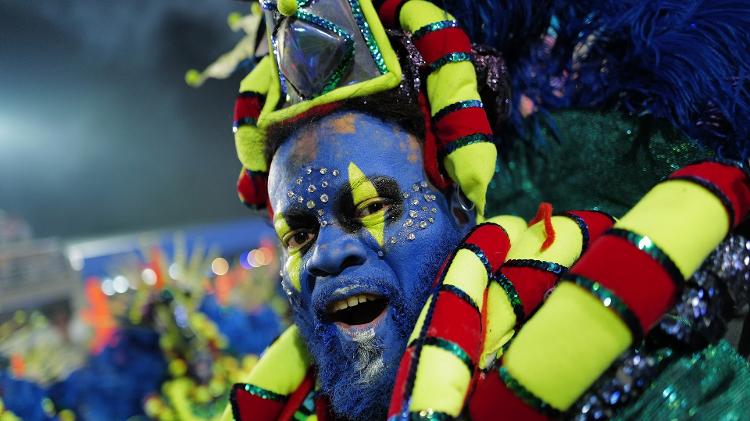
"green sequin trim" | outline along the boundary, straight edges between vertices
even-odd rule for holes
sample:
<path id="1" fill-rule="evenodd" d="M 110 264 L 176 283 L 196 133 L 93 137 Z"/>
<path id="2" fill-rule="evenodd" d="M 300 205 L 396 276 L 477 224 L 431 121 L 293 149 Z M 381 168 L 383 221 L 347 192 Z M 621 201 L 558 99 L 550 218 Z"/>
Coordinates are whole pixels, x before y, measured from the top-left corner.
<path id="1" fill-rule="evenodd" d="M 443 21 L 433 22 L 422 27 L 413 32 L 412 39 L 416 41 L 427 34 L 432 32 L 448 28 L 458 28 L 458 23 L 454 20 L 445 20 Z"/>
<path id="2" fill-rule="evenodd" d="M 435 411 L 431 409 L 416 411 L 409 412 L 408 414 L 398 414 L 394 415 L 387 420 L 389 421 L 447 421 L 455 418 L 443 412 Z"/>
<path id="3" fill-rule="evenodd" d="M 516 317 L 516 327 L 520 325 L 525 318 L 524 308 L 515 288 L 510 280 L 500 272 L 497 272 L 493 275 L 491 280 L 498 283 L 504 291 L 513 308 L 514 313 Z"/>
<path id="4" fill-rule="evenodd" d="M 462 249 L 468 250 L 475 254 L 482 263 L 488 275 L 492 273 L 492 267 L 487 257 L 482 249 L 478 246 L 470 243 L 466 243 L 461 246 Z"/>
<path id="5" fill-rule="evenodd" d="M 317 96 L 319 96 L 336 89 L 344 76 L 351 69 L 354 59 L 354 41 L 352 37 L 341 28 L 332 22 L 319 16 L 311 14 L 302 10 L 298 10 L 295 15 L 298 19 L 320 26 L 333 32 L 345 40 L 347 51 L 345 56 L 336 70 L 327 81 L 322 90 Z"/>
<path id="6" fill-rule="evenodd" d="M 366 44 L 371 53 L 377 67 L 381 74 L 386 74 L 388 70 L 381 52 L 376 41 L 371 32 L 369 26 L 361 9 L 359 2 L 356 0 L 348 0 L 352 10 L 353 16 L 362 34 Z"/>
<path id="7" fill-rule="evenodd" d="M 429 345 L 437 347 L 447 351 L 451 353 L 462 361 L 467 367 L 472 374 L 475 367 L 469 356 L 459 345 L 455 343 L 441 338 L 435 337 L 427 337 L 421 342 L 425 345 Z"/>
<path id="8" fill-rule="evenodd" d="M 444 65 L 450 63 L 462 62 L 467 61 L 471 61 L 472 55 L 468 53 L 458 52 L 453 52 L 455 53 L 450 53 L 444 56 L 432 63 L 428 67 L 428 74 L 433 72 Z"/>
<path id="9" fill-rule="evenodd" d="M 578 275 L 565 275 L 563 278 L 568 281 L 572 282 L 584 289 L 588 291 L 598 299 L 599 299 L 604 306 L 616 312 L 628 327 L 633 335 L 633 343 L 639 342 L 643 334 L 642 328 L 639 320 L 624 302 L 611 291 L 598 282 L 589 279 Z"/>
<path id="10" fill-rule="evenodd" d="M 561 412 L 542 400 L 522 385 L 508 372 L 506 368 L 501 366 L 498 370 L 500 377 L 505 385 L 518 397 L 528 405 L 547 416 L 554 417 L 559 417 Z"/>
<path id="11" fill-rule="evenodd" d="M 451 142 L 443 148 L 440 154 L 440 159 L 441 159 L 458 149 L 462 147 L 470 145 L 470 144 L 486 142 L 492 143 L 491 139 L 488 135 L 479 133 L 463 137 Z"/>
<path id="12" fill-rule="evenodd" d="M 282 402 L 286 400 L 286 396 L 270 391 L 254 385 L 249 384 L 245 384 L 242 388 L 249 393 L 258 397 L 269 400 L 281 401 Z"/>
<path id="13" fill-rule="evenodd" d="M 627 230 L 617 228 L 613 228 L 605 234 L 612 235 L 624 239 L 637 248 L 650 256 L 655 260 L 663 267 L 670 277 L 678 290 L 682 288 L 684 284 L 684 277 L 675 264 L 672 259 L 647 236 L 643 236 Z"/>
<path id="14" fill-rule="evenodd" d="M 562 265 L 553 262 L 530 259 L 510 259 L 505 262 L 503 266 L 514 267 L 529 267 L 541 270 L 552 273 L 558 276 L 568 271 L 568 268 Z"/>
<path id="15" fill-rule="evenodd" d="M 437 122 L 446 115 L 455 111 L 468 108 L 483 108 L 483 103 L 479 100 L 467 100 L 458 102 L 448 105 L 437 112 L 432 118 L 433 121 Z"/>

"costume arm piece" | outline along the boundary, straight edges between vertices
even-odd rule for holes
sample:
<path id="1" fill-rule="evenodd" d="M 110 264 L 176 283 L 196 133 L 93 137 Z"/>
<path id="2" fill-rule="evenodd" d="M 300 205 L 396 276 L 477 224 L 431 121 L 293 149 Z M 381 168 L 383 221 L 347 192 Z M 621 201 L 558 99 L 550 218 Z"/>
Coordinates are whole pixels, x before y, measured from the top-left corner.
<path id="1" fill-rule="evenodd" d="M 441 269 L 436 280 L 434 291 L 423 308 L 412 334 L 398 370 L 389 412 L 389 418 L 412 414 L 427 410 L 455 418 L 462 410 L 466 393 L 478 363 L 484 334 L 482 330 L 488 282 L 491 274 L 498 269 L 504 260 L 513 240 L 511 236 L 520 230 L 506 230 L 494 223 L 486 223 L 478 226 L 470 233 Z"/>
<path id="2" fill-rule="evenodd" d="M 546 293 L 554 287 L 562 274 L 573 264 L 588 247 L 589 243 L 597 238 L 605 231 L 611 227 L 614 221 L 610 216 L 600 212 L 590 211 L 573 211 L 551 218 L 552 229 L 556 232 L 555 241 L 548 247 L 542 247 L 546 240 L 545 224 L 541 221 L 526 229 L 510 250 L 506 261 L 501 268 L 491 276 L 487 306 L 487 327 L 480 366 L 483 370 L 489 366 L 529 315 L 533 313 L 542 301 Z"/>
<path id="3" fill-rule="evenodd" d="M 237 421 L 256 420 L 271 420 L 284 419 L 287 414 L 292 415 L 302 401 L 297 402 L 299 395 L 304 399 L 305 391 L 301 391 L 303 386 L 312 387 L 312 377 L 309 372 L 310 359 L 305 345 L 296 326 L 292 325 L 266 350 L 259 361 L 250 373 L 246 383 L 239 383 L 234 385 L 230 394 L 231 412 L 227 409 L 224 418 L 231 416 Z"/>
<path id="4" fill-rule="evenodd" d="M 487 373 L 487 383 L 493 383 L 493 399 L 504 408 L 499 414 L 508 419 L 539 419 L 566 411 L 625 349 L 647 332 L 672 305 L 684 279 L 690 276 L 732 227 L 745 216 L 750 208 L 750 183 L 744 171 L 733 166 L 709 162 L 686 167 L 653 189 L 609 231 L 593 243 L 590 249 L 573 267 L 539 310 L 520 331 L 509 348 L 500 367 Z"/>
<path id="5" fill-rule="evenodd" d="M 483 107 L 478 90 L 475 69 L 471 62 L 472 54 L 471 41 L 452 16 L 430 2 L 422 0 L 386 0 L 374 2 L 385 26 L 401 28 L 412 33 L 414 44 L 424 59 L 427 67 L 427 96 L 436 137 L 439 157 L 450 178 L 459 185 L 466 196 L 476 205 L 479 219 L 483 219 L 487 187 L 494 173 L 497 152 L 492 140 L 492 130 Z"/>

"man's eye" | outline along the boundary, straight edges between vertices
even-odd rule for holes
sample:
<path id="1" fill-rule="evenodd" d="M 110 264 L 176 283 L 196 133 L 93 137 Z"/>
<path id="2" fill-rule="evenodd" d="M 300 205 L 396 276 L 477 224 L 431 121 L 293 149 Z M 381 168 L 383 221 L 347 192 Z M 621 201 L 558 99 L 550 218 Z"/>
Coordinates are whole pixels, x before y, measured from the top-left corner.
<path id="1" fill-rule="evenodd" d="M 367 201 L 357 206 L 356 213 L 356 217 L 360 219 L 376 213 L 382 210 L 386 211 L 391 207 L 390 203 L 387 199 L 381 198 L 375 198 Z"/>
<path id="2" fill-rule="evenodd" d="M 283 242 L 288 251 L 294 251 L 302 248 L 315 239 L 315 233 L 307 230 L 297 230 L 288 234 L 283 240 Z"/>

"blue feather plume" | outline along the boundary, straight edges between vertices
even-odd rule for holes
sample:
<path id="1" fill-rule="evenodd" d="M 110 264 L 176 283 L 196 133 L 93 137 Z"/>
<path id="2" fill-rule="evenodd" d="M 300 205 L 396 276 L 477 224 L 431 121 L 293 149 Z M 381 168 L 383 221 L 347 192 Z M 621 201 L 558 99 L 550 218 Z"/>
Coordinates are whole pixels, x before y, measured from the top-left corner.
<path id="1" fill-rule="evenodd" d="M 511 1 L 443 0 L 443 5 L 460 20 L 476 42 L 488 44 L 503 52 L 511 74 L 515 104 L 523 94 L 533 101 L 538 111 L 569 108 L 618 109 L 637 115 L 649 114 L 668 121 L 724 157 L 747 159 L 750 152 L 750 0 L 669 0 Z M 538 112 L 530 117 L 538 129 L 528 131 L 528 119 L 523 119 L 517 106 L 511 118 L 511 136 L 533 138 L 546 115 Z"/>

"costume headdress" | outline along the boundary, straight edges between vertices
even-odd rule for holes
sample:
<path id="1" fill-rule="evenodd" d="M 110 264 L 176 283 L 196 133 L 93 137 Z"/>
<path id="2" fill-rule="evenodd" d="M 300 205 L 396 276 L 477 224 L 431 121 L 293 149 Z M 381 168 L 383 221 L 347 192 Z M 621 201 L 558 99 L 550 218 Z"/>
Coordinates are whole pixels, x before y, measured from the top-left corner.
<path id="1" fill-rule="evenodd" d="M 397 88 L 402 82 L 402 66 L 386 32 L 386 28 L 407 31 L 423 60 L 426 83 L 420 96 L 423 111 L 426 115 L 425 155 L 427 174 L 436 186 L 447 189 L 454 182 L 476 206 L 479 217 L 484 213 L 486 190 L 495 170 L 496 150 L 492 140 L 492 131 L 480 97 L 469 39 L 451 15 L 428 1 L 416 0 L 333 0 L 325 1 L 303 0 L 263 0 L 261 4 L 265 18 L 270 52 L 242 82 L 235 107 L 234 124 L 236 148 L 243 167 L 238 183 L 239 196 L 245 204 L 255 207 L 269 206 L 266 189 L 268 165 L 265 158 L 266 136 L 269 127 L 309 114 L 329 112 L 341 101 L 376 94 Z"/>

